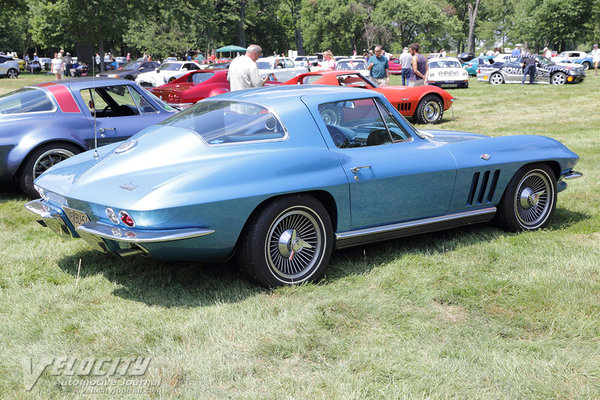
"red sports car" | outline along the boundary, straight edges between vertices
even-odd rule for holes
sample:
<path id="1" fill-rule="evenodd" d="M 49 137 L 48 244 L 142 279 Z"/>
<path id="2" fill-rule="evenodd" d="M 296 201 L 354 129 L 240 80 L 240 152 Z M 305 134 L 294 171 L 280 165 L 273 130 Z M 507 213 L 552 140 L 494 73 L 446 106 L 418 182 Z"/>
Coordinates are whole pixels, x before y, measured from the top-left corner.
<path id="1" fill-rule="evenodd" d="M 390 74 L 398 74 L 398 75 L 402 73 L 402 66 L 400 62 L 400 58 L 394 58 L 390 60 L 389 60 L 388 64 L 390 72 Z"/>
<path id="2" fill-rule="evenodd" d="M 430 124 L 440 123 L 443 113 L 450 108 L 454 99 L 447 91 L 434 86 L 407 87 L 403 86 L 378 86 L 367 77 L 355 71 L 332 70 L 334 71 L 322 71 L 305 73 L 297 76 L 283 83 L 284 85 L 307 84 L 317 84 L 356 87 L 373 90 L 383 94 L 398 110 L 403 116 L 413 118 L 417 123 Z"/>
<path id="3" fill-rule="evenodd" d="M 227 69 L 207 69 L 205 70 L 193 71 L 167 84 L 152 88 L 147 89 L 170 105 L 185 108 L 190 106 L 202 99 L 230 91 L 229 81 L 227 79 Z"/>

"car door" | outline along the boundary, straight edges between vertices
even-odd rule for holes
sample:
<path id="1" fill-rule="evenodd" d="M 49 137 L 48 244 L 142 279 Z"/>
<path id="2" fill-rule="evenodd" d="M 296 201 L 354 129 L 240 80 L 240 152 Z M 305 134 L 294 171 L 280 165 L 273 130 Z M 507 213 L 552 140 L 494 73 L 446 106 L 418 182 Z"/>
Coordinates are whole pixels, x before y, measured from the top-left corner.
<path id="1" fill-rule="evenodd" d="M 84 111 L 90 123 L 91 128 L 90 133 L 85 139 L 89 147 L 94 147 L 94 123 L 96 127 L 98 146 L 124 140 L 146 127 L 163 119 L 158 110 L 147 101 L 134 89 L 129 85 L 115 85 L 111 86 L 81 89 L 78 95 L 79 101 L 86 105 Z"/>
<path id="2" fill-rule="evenodd" d="M 321 104 L 317 106 L 320 117 L 318 123 L 331 150 L 337 153 L 342 168 L 348 180 L 351 209 L 351 229 L 380 226 L 393 223 L 442 215 L 447 213 L 456 174 L 456 164 L 453 157 L 446 149 L 419 138 L 406 122 L 377 98 L 355 100 Z"/>

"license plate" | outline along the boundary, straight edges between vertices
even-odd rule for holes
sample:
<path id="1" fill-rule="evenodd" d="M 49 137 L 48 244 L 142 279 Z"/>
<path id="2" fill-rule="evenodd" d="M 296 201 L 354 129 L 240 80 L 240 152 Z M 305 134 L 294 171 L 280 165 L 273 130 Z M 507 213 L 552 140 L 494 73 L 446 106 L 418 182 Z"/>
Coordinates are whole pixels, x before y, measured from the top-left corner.
<path id="1" fill-rule="evenodd" d="M 76 228 L 85 223 L 90 222 L 90 220 L 88 216 L 83 212 L 73 209 L 67 207 L 63 207 L 63 209 L 67 217 L 73 226 Z"/>

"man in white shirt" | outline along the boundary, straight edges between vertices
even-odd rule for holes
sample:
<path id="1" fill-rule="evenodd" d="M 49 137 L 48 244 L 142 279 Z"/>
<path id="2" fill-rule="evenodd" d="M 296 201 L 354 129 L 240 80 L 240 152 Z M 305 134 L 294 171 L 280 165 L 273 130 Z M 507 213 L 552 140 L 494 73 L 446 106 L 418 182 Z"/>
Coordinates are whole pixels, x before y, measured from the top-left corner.
<path id="1" fill-rule="evenodd" d="M 230 64 L 227 78 L 230 83 L 230 91 L 242 90 L 262 86 L 269 78 L 268 76 L 261 80 L 256 62 L 262 56 L 262 48 L 259 46 L 254 44 L 247 47 L 245 54 L 234 59 Z"/>
<path id="2" fill-rule="evenodd" d="M 402 80 L 402 86 L 407 86 L 410 76 L 412 69 L 411 64 L 412 60 L 412 56 L 409 52 L 407 47 L 404 47 L 403 51 L 400 57 L 400 62 L 402 70 L 401 74 Z"/>

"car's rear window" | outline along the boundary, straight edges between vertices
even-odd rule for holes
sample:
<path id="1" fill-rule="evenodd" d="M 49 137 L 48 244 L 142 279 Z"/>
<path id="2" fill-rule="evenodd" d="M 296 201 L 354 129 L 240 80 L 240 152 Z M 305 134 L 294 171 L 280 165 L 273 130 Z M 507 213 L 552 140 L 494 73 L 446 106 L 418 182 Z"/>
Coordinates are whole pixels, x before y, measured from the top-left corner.
<path id="1" fill-rule="evenodd" d="M 196 83 L 201 83 L 209 79 L 213 76 L 214 76 L 214 73 L 208 72 L 200 72 L 202 73 L 197 73 L 193 74 L 190 78 L 191 82 Z"/>
<path id="2" fill-rule="evenodd" d="M 272 140 L 280 140 L 286 137 L 286 131 L 276 115 L 267 108 L 251 103 L 224 101 L 204 101 L 162 122 L 162 125 L 176 126 L 194 131 L 209 145 L 217 145 Z"/>
<path id="3" fill-rule="evenodd" d="M 13 92 L 0 96 L 0 114 L 11 114 L 28 113 L 50 111 L 54 110 L 54 105 L 49 96 L 45 91 L 31 88 L 24 88 Z"/>

